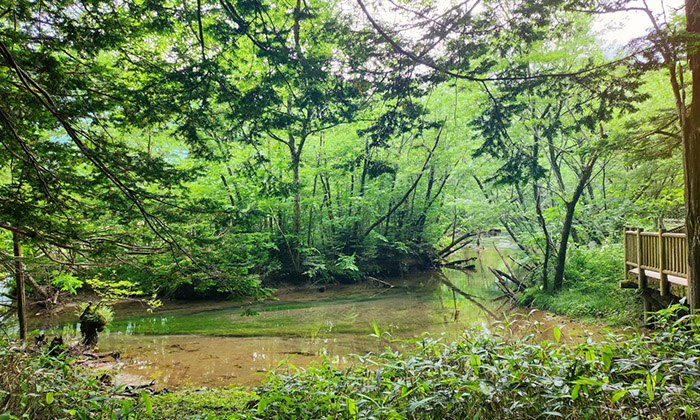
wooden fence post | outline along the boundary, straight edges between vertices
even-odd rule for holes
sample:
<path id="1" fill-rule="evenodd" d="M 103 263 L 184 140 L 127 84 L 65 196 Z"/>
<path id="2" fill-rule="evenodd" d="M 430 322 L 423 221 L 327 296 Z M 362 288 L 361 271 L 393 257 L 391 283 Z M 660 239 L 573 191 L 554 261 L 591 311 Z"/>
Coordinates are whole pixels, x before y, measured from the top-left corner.
<path id="1" fill-rule="evenodd" d="M 667 296 L 670 290 L 669 286 L 668 277 L 664 271 L 666 270 L 666 252 L 663 235 L 667 231 L 661 227 L 658 234 L 659 236 L 659 263 L 660 285 L 660 296 Z"/>
<path id="2" fill-rule="evenodd" d="M 642 267 L 642 253 L 641 238 L 642 238 L 641 234 L 644 229 L 638 228 L 636 230 L 636 246 L 637 262 L 636 260 L 638 271 L 638 285 L 639 289 L 646 289 L 647 285 L 647 281 L 644 269 Z"/>
<path id="3" fill-rule="evenodd" d="M 624 260 L 624 265 L 623 280 L 626 281 L 628 280 L 628 261 L 627 263 L 629 256 L 628 245 L 626 231 L 627 233 L 627 228 L 625 225 L 623 228 L 623 238 Z"/>

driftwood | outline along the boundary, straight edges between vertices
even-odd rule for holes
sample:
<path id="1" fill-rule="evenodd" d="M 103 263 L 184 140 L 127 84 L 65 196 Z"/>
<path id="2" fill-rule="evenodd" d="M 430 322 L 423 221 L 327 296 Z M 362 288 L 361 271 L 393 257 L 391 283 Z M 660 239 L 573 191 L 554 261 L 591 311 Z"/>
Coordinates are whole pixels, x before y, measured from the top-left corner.
<path id="1" fill-rule="evenodd" d="M 508 285 L 507 281 L 507 277 L 502 274 L 505 274 L 495 269 L 493 267 L 489 266 L 489 270 L 493 273 L 496 278 L 498 282 L 496 283 L 501 290 L 513 301 L 517 301 L 518 299 L 517 293 L 512 290 Z"/>
<path id="2" fill-rule="evenodd" d="M 375 278 L 376 277 L 367 276 L 367 279 L 377 282 L 383 285 L 385 287 L 392 288 L 396 287 L 394 285 L 382 280 Z"/>
<path id="3" fill-rule="evenodd" d="M 121 355 L 120 351 L 107 352 L 97 353 L 89 351 L 81 352 L 82 356 L 95 360 L 103 359 L 108 358 L 112 358 L 116 360 L 119 360 Z"/>
<path id="4" fill-rule="evenodd" d="M 124 386 L 124 393 L 121 394 L 124 396 L 135 396 L 140 395 L 140 390 L 152 391 L 149 393 L 153 393 L 152 388 L 156 383 L 155 379 L 149 382 L 141 384 L 129 385 Z"/>
<path id="5" fill-rule="evenodd" d="M 440 267 L 450 268 L 465 269 L 474 269 L 476 265 L 472 264 L 467 264 L 472 261 L 476 260 L 476 257 L 470 257 L 470 258 L 459 260 L 440 263 Z"/>
<path id="6" fill-rule="evenodd" d="M 439 251 L 438 253 L 443 259 L 450 255 L 472 242 L 470 240 L 465 243 L 461 244 L 457 249 L 451 249 L 463 241 L 472 237 L 476 235 L 473 233 L 465 233 L 453 241 L 448 245 Z"/>

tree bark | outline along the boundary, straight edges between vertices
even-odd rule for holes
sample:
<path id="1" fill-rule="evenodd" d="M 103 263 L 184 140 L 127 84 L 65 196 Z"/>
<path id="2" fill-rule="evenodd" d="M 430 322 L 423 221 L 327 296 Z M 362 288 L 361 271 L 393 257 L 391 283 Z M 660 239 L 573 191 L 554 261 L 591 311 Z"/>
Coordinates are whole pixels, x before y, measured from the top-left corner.
<path id="1" fill-rule="evenodd" d="M 26 317 L 26 302 L 24 280 L 24 269 L 22 261 L 20 235 L 16 232 L 13 231 L 13 253 L 15 261 L 16 298 L 17 312 L 19 327 L 19 335 L 22 340 L 26 339 L 27 334 Z"/>
<path id="2" fill-rule="evenodd" d="M 565 202 L 566 208 L 567 209 L 564 222 L 562 229 L 555 274 L 553 285 L 554 290 L 560 290 L 563 284 L 563 280 L 568 242 L 571 232 L 575 210 L 577 204 L 591 176 L 596 160 L 596 156 L 590 158 L 587 164 L 582 171 L 576 188 L 571 200 Z"/>
<path id="3" fill-rule="evenodd" d="M 293 184 L 295 189 L 293 209 L 293 233 L 298 237 L 299 237 L 301 226 L 301 204 L 300 206 L 301 198 L 300 166 L 299 157 L 295 152 L 292 157 L 293 175 Z"/>
<path id="4" fill-rule="evenodd" d="M 688 117 L 684 118 L 680 115 L 683 126 L 683 156 L 685 183 L 686 228 L 688 265 L 688 303 L 693 313 L 697 313 L 700 308 L 700 101 L 696 95 L 700 95 L 700 51 L 698 47 L 698 37 L 700 33 L 700 0 L 685 0 L 686 7 L 687 29 L 691 36 L 691 40 L 688 46 L 688 55 L 692 77 L 692 89 L 693 95 Z"/>

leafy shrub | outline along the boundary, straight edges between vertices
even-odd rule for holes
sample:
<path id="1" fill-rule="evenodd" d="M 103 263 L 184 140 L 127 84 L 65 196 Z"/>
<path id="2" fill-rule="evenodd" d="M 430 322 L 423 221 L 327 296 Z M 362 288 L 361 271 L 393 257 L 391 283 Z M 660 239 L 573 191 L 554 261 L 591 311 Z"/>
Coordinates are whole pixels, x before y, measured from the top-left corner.
<path id="1" fill-rule="evenodd" d="M 101 304 L 93 305 L 89 302 L 86 302 L 79 305 L 76 310 L 75 313 L 81 320 L 95 323 L 104 326 L 108 325 L 112 322 L 114 315 L 111 307 Z"/>
<path id="2" fill-rule="evenodd" d="M 555 342 L 532 343 L 531 337 L 510 340 L 506 324 L 495 334 L 466 334 L 463 341 L 447 344 L 439 340 L 425 339 L 417 342 L 415 352 L 406 356 L 390 350 L 376 356 L 358 358 L 361 366 L 343 371 L 336 369 L 328 360 L 308 369 L 297 369 L 285 374 L 272 374 L 260 390 L 260 400 L 254 417 L 262 419 L 372 418 L 379 419 L 434 419 L 451 418 L 474 419 L 528 419 L 557 418 L 580 419 L 700 419 L 700 323 L 697 318 L 685 317 L 674 322 L 675 311 L 660 314 L 662 330 L 646 336 L 638 334 L 630 338 L 612 334 L 602 341 L 577 344 L 558 342 L 562 332 L 554 330 Z"/>
<path id="3" fill-rule="evenodd" d="M 8 341 L 0 341 L 0 419 L 16 419 L 20 418 L 37 419 L 136 419 L 136 409 L 139 404 L 139 398 L 120 398 L 123 390 L 105 385 L 94 373 L 78 368 L 73 364 L 74 360 L 64 353 L 54 357 L 45 349 L 35 353 L 28 352 Z M 140 400 L 149 401 L 149 397 L 144 393 Z"/>

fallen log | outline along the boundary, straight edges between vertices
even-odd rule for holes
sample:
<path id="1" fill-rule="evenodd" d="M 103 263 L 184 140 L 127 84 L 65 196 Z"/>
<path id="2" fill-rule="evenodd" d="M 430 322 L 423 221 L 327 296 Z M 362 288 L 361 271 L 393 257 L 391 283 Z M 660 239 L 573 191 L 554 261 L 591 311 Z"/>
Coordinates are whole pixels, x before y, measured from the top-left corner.
<path id="1" fill-rule="evenodd" d="M 491 267 L 488 268 L 493 272 L 498 273 L 498 275 L 507 280 L 508 280 L 517 285 L 517 289 L 516 292 L 521 290 L 522 289 L 526 289 L 527 287 L 522 281 L 515 277 L 513 277 L 497 269 L 495 269 Z"/>
<path id="2" fill-rule="evenodd" d="M 463 248 L 467 245 L 471 243 L 475 234 L 471 233 L 467 233 L 462 235 L 458 238 L 452 241 L 449 245 L 437 252 L 439 256 L 444 259 L 458 251 Z"/>
<path id="3" fill-rule="evenodd" d="M 496 250 L 504 264 L 510 274 L 512 278 L 517 278 L 517 277 L 514 272 L 504 255 L 494 242 L 493 246 L 495 250 Z"/>
<path id="4" fill-rule="evenodd" d="M 469 258 L 460 260 L 445 262 L 440 263 L 440 267 L 449 268 L 461 268 L 474 269 L 476 265 L 472 264 L 467 264 L 472 261 L 476 260 L 476 257 L 471 257 Z"/>
<path id="5" fill-rule="evenodd" d="M 392 288 L 396 287 L 394 285 L 382 280 L 376 278 L 371 276 L 367 276 L 367 279 L 377 282 L 383 285 L 385 287 Z"/>
<path id="6" fill-rule="evenodd" d="M 497 280 L 497 284 L 501 289 L 510 299 L 514 301 L 518 301 L 518 297 L 516 293 L 508 286 L 506 278 L 502 275 L 503 274 L 489 265 L 489 270 L 493 273 Z"/>

